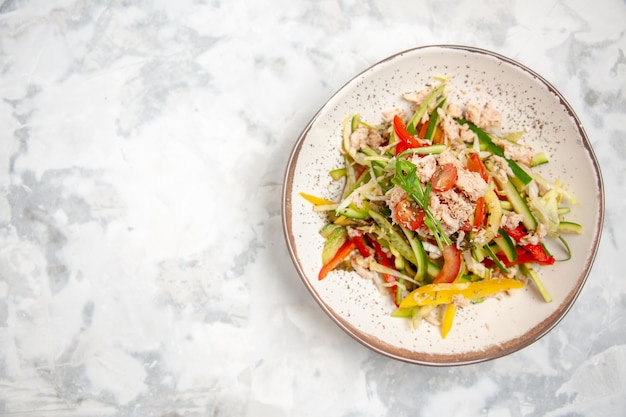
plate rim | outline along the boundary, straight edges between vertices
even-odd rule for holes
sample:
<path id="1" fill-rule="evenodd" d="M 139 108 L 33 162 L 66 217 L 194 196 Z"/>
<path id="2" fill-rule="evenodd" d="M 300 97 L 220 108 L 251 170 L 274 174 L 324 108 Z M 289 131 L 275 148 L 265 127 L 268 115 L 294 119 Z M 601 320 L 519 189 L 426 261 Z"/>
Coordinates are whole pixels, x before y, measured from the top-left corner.
<path id="1" fill-rule="evenodd" d="M 329 96 L 306 125 L 295 142 L 289 155 L 284 173 L 281 197 L 281 211 L 283 234 L 291 260 L 301 280 L 314 300 L 336 325 L 362 345 L 375 352 L 392 359 L 411 364 L 438 367 L 461 366 L 494 360 L 519 351 L 533 344 L 553 330 L 569 312 L 585 286 L 596 258 L 602 236 L 605 213 L 605 198 L 604 183 L 599 163 L 588 136 L 580 119 L 568 101 L 552 83 L 532 69 L 516 60 L 497 52 L 478 47 L 456 44 L 432 44 L 414 47 L 397 52 L 378 61 L 352 76 Z M 592 241 L 592 250 L 588 257 L 578 283 L 553 313 L 518 337 L 508 340 L 503 344 L 488 346 L 486 350 L 464 352 L 456 354 L 443 354 L 416 352 L 387 343 L 383 340 L 358 331 L 321 299 L 299 262 L 290 216 L 292 212 L 293 177 L 295 173 L 297 159 L 307 136 L 317 120 L 330 103 L 352 83 L 380 65 L 408 54 L 437 49 L 444 50 L 456 50 L 474 54 L 479 54 L 500 60 L 520 69 L 535 78 L 557 97 L 561 105 L 573 120 L 579 133 L 584 148 L 595 171 L 598 195 L 598 216 Z M 392 346 L 388 350 L 380 346 Z M 403 355 L 393 352 L 405 352 Z"/>

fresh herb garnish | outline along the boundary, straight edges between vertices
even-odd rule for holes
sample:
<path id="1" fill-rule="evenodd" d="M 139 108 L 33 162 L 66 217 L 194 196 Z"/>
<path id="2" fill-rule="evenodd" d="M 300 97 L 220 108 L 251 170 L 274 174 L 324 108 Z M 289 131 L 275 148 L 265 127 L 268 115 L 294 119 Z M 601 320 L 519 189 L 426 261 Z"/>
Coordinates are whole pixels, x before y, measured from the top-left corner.
<path id="1" fill-rule="evenodd" d="M 416 202 L 426 215 L 424 222 L 432 233 L 440 249 L 443 250 L 444 244 L 449 245 L 453 243 L 443 230 L 439 221 L 434 216 L 429 207 L 432 186 L 430 182 L 423 187 L 416 172 L 417 168 L 413 163 L 403 158 L 396 159 L 396 175 L 391 181 L 396 185 L 401 187 L 408 195 L 408 199 Z"/>

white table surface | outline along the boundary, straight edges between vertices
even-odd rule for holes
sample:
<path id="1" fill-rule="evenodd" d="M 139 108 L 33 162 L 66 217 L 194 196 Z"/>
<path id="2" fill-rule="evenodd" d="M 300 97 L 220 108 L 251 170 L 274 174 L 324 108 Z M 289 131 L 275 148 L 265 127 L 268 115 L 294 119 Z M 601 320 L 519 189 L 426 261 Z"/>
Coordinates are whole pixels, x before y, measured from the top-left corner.
<path id="1" fill-rule="evenodd" d="M 154 1 L 4 0 L 0 6 L 0 415 L 15 416 L 492 416 L 625 416 L 626 410 L 626 278 L 624 265 L 626 221 L 626 3 L 616 0 L 582 1 L 507 0 L 425 1 L 352 0 Z M 562 92 L 583 122 L 601 166 L 606 193 L 605 225 L 599 251 L 589 279 L 572 310 L 551 333 L 519 352 L 494 361 L 464 367 L 438 368 L 409 365 L 375 354 L 348 336 L 323 313 L 302 284 L 288 255 L 281 225 L 281 190 L 287 158 L 302 129 L 330 95 L 359 71 L 394 53 L 425 44 L 461 44 L 488 49 L 513 58 L 540 73 Z"/>

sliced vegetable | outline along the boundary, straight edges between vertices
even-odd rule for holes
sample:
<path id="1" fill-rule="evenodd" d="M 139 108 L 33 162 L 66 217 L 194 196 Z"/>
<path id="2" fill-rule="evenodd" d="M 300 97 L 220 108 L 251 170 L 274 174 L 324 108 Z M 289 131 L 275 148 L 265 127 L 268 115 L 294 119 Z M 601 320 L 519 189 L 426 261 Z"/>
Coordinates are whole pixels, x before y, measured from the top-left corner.
<path id="1" fill-rule="evenodd" d="M 401 308 L 406 308 L 414 306 L 449 304 L 454 301 L 453 297 L 457 296 L 461 296 L 467 299 L 473 299 L 485 297 L 496 294 L 500 292 L 523 288 L 524 284 L 520 281 L 508 278 L 498 278 L 494 279 L 461 283 L 428 284 L 420 287 L 408 294 L 402 301 L 399 306 Z"/>
<path id="2" fill-rule="evenodd" d="M 506 197 L 516 212 L 523 216 L 522 222 L 529 231 L 534 231 L 537 226 L 537 221 L 525 201 L 511 181 L 501 181 L 496 178 L 496 181 L 501 191 Z"/>
<path id="3" fill-rule="evenodd" d="M 335 205 L 336 203 L 332 201 L 325 199 L 312 195 L 302 192 L 298 193 L 305 199 L 309 202 L 313 204 L 318 206 L 321 205 Z"/>
<path id="4" fill-rule="evenodd" d="M 428 126 L 426 131 L 424 135 L 424 139 L 431 140 L 436 129 L 438 125 L 439 118 L 439 114 L 438 110 L 444 106 L 446 99 L 444 98 L 438 103 L 431 113 L 431 115 L 428 122 Z"/>
<path id="5" fill-rule="evenodd" d="M 469 121 L 462 119 L 456 119 L 461 124 L 467 125 L 478 137 L 481 142 L 484 143 L 491 153 L 506 159 L 508 164 L 516 178 L 523 184 L 526 185 L 532 181 L 532 177 L 513 160 L 505 157 L 503 150 L 492 141 L 488 133 L 487 133 Z"/>
<path id="6" fill-rule="evenodd" d="M 342 226 L 336 226 L 329 234 L 325 241 L 324 246 L 322 252 L 322 264 L 327 264 L 336 254 L 348 239 L 348 236 L 346 228 Z"/>
<path id="7" fill-rule="evenodd" d="M 578 234 L 582 234 L 583 232 L 583 226 L 577 223 L 566 221 L 561 221 L 558 226 L 557 231 L 559 233 Z"/>
<path id="8" fill-rule="evenodd" d="M 531 279 L 537 288 L 544 301 L 548 303 L 552 301 L 552 299 L 548 291 L 539 277 L 535 271 L 530 265 L 526 264 L 522 264 L 521 267 L 522 272 Z"/>
<path id="9" fill-rule="evenodd" d="M 417 204 L 406 199 L 401 199 L 396 205 L 394 209 L 395 221 L 404 228 L 413 231 L 418 229 L 424 224 L 425 213 Z"/>
<path id="10" fill-rule="evenodd" d="M 351 240 L 347 240 L 341 247 L 330 261 L 322 266 L 318 275 L 318 280 L 324 279 L 328 274 L 331 271 L 341 264 L 350 254 L 354 250 L 356 246 Z"/>
<path id="11" fill-rule="evenodd" d="M 437 167 L 437 169 L 433 175 L 431 179 L 432 187 L 433 191 L 442 192 L 450 190 L 456 183 L 458 177 L 458 173 L 457 169 L 455 165 L 451 163 L 447 163 Z"/>
<path id="12" fill-rule="evenodd" d="M 408 132 L 412 134 L 416 134 L 416 127 L 419 123 L 428 109 L 432 102 L 436 100 L 437 97 L 442 94 L 446 85 L 447 84 L 443 83 L 432 91 L 426 98 L 414 114 L 407 125 Z"/>
<path id="13" fill-rule="evenodd" d="M 455 304 L 451 303 L 446 305 L 444 310 L 441 327 L 441 335 L 443 339 L 445 339 L 452 327 L 454 318 L 456 313 L 456 308 Z"/>
<path id="14" fill-rule="evenodd" d="M 484 164 L 477 153 L 472 153 L 468 158 L 467 164 L 467 168 L 469 171 L 478 173 L 485 182 L 489 182 L 489 176 L 486 168 Z"/>
<path id="15" fill-rule="evenodd" d="M 434 284 L 443 283 L 451 283 L 456 279 L 460 271 L 461 263 L 461 255 L 459 250 L 454 243 L 444 247 L 443 254 L 444 261 L 443 266 L 433 281 Z"/>
<path id="16" fill-rule="evenodd" d="M 517 260 L 517 252 L 515 244 L 511 238 L 508 234 L 504 229 L 500 229 L 497 236 L 493 239 L 496 244 L 500 250 L 504 253 L 508 261 L 513 262 Z"/>
<path id="17" fill-rule="evenodd" d="M 487 208 L 484 196 L 479 196 L 476 202 L 476 205 L 473 222 L 473 227 L 476 229 L 480 229 L 484 223 L 486 218 L 486 212 Z"/>
<path id="18" fill-rule="evenodd" d="M 420 141 L 407 131 L 406 127 L 403 121 L 399 115 L 394 115 L 393 122 L 394 132 L 399 141 L 396 145 L 396 150 L 395 148 L 396 155 L 399 154 L 408 149 L 421 147 L 422 146 L 427 145 L 427 143 Z"/>

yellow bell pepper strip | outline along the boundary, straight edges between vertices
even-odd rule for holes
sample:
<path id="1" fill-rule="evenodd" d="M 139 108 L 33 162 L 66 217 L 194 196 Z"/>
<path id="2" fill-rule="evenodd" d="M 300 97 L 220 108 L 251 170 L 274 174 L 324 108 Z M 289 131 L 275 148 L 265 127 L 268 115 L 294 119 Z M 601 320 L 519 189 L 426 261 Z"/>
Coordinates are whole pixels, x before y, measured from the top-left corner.
<path id="1" fill-rule="evenodd" d="M 298 193 L 306 200 L 314 205 L 318 206 L 323 205 L 336 205 L 337 203 L 332 201 L 315 196 L 302 192 Z"/>
<path id="2" fill-rule="evenodd" d="M 503 214 L 503 212 L 498 198 L 492 187 L 488 187 L 485 192 L 484 196 L 485 204 L 486 204 L 487 222 L 485 229 L 485 234 L 483 237 L 484 241 L 490 241 L 497 235 Z"/>
<path id="3" fill-rule="evenodd" d="M 456 311 L 456 305 L 452 304 L 446 304 L 443 316 L 441 327 L 441 335 L 443 339 L 445 339 L 452 327 Z"/>
<path id="4" fill-rule="evenodd" d="M 449 304 L 453 302 L 453 297 L 458 296 L 462 296 L 467 299 L 472 299 L 484 297 L 508 290 L 521 288 L 525 285 L 520 281 L 508 278 L 498 278 L 494 279 L 470 282 L 431 284 L 425 285 L 414 290 L 403 299 L 399 306 L 401 308 L 407 308 L 418 305 L 430 305 Z"/>

